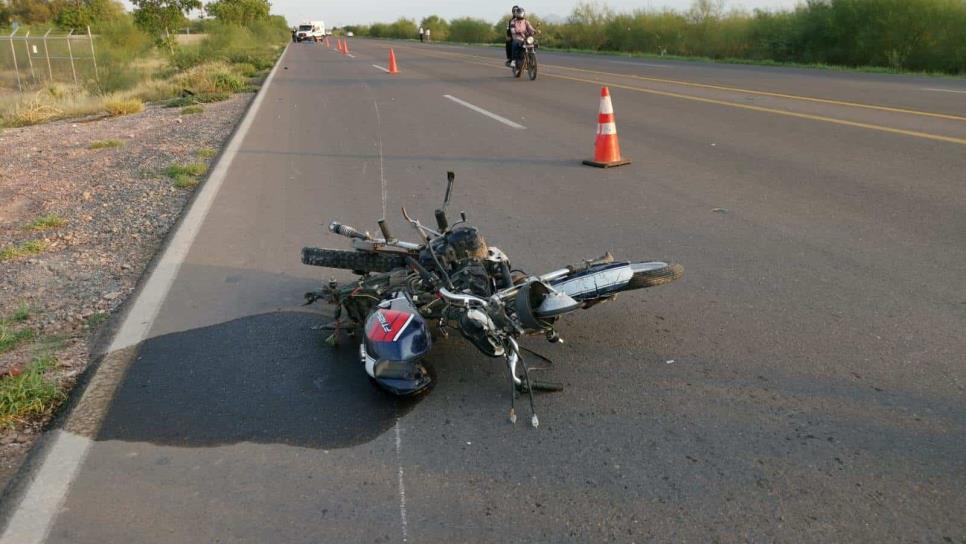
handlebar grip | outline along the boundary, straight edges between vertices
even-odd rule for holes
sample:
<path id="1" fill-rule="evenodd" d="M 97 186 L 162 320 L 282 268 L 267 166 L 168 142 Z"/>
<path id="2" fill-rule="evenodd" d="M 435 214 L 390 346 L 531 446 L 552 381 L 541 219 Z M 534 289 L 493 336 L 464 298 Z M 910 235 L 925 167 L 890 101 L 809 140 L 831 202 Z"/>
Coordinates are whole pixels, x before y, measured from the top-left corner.
<path id="1" fill-rule="evenodd" d="M 341 224 L 333 220 L 328 227 L 331 232 L 350 238 L 357 238 L 365 240 L 369 239 L 368 235 L 357 230 L 349 226 Z"/>
<path id="2" fill-rule="evenodd" d="M 435 218 L 440 232 L 445 232 L 448 227 L 448 220 L 444 210 L 438 208 L 435 212 Z"/>
<path id="3" fill-rule="evenodd" d="M 393 240 L 392 236 L 387 223 L 385 219 L 381 219 L 377 221 L 379 226 L 383 234 L 385 240 L 388 242 Z"/>

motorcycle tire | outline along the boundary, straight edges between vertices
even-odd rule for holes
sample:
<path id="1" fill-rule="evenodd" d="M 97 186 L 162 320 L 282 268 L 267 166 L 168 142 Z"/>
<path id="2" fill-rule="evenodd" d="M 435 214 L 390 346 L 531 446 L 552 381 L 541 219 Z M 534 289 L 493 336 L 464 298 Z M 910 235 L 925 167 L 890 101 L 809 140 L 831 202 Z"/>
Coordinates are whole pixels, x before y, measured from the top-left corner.
<path id="1" fill-rule="evenodd" d="M 535 54 L 531 53 L 530 52 L 527 64 L 528 77 L 531 82 L 537 78 L 537 62 Z"/>
<path id="2" fill-rule="evenodd" d="M 350 270 L 358 273 L 381 272 L 387 272 L 399 268 L 404 268 L 407 264 L 403 255 L 390 255 L 383 253 L 368 253 L 356 251 L 350 251 L 308 247 L 304 247 L 302 251 L 302 262 L 307 265 Z"/>
<path id="3" fill-rule="evenodd" d="M 684 267 L 679 264 L 670 264 L 666 267 L 649 271 L 636 273 L 628 283 L 627 290 L 631 290 L 656 286 L 665 285 L 683 277 L 684 273 Z"/>

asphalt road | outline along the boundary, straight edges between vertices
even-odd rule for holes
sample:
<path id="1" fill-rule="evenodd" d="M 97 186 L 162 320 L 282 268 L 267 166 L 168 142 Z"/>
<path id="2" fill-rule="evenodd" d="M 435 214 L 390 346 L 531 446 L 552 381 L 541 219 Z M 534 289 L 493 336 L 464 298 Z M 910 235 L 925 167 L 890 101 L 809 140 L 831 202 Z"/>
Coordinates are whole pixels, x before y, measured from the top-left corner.
<path id="1" fill-rule="evenodd" d="M 105 412 L 71 430 L 94 439 L 48 530 L 49 543 L 155 542 L 966 542 L 966 81 L 550 54 L 541 54 L 541 76 L 534 82 L 512 80 L 497 49 L 394 43 L 402 74 L 383 73 L 388 43 L 354 40 L 351 58 L 308 44 L 290 47 L 143 343 L 125 352 L 128 362 L 113 381 L 91 382 Z M 676 260 L 688 270 L 683 280 L 567 317 L 560 328 L 565 344 L 526 343 L 555 361 L 548 378 L 568 384 L 565 392 L 539 396 L 540 429 L 508 424 L 504 368 L 454 338 L 435 345 L 436 388 L 417 402 L 398 402 L 369 385 L 352 344 L 330 350 L 321 341 L 327 309 L 301 309 L 301 295 L 328 275 L 298 262 L 302 245 L 348 246 L 319 225 L 334 219 L 371 231 L 385 212 L 397 236 L 408 236 L 398 208 L 430 220 L 442 196 L 446 170 L 457 171 L 454 203 L 521 267 L 539 274 L 610 250 L 620 258 Z M 592 152 L 600 84 L 611 85 L 621 146 L 633 165 L 606 171 L 580 165 Z M 451 100 L 446 94 L 499 116 L 519 129 Z"/>

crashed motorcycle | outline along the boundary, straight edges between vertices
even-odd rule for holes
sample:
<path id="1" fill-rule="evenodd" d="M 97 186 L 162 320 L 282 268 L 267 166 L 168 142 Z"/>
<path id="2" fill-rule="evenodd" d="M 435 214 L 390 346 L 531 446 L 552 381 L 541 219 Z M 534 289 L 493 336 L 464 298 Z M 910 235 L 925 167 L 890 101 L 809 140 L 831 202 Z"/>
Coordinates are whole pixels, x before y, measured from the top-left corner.
<path id="1" fill-rule="evenodd" d="M 504 361 L 511 387 L 510 422 L 516 422 L 515 398 L 524 392 L 529 398 L 532 426 L 540 424 L 534 408 L 533 391 L 560 391 L 563 386 L 531 378 L 531 369 L 522 352 L 542 357 L 518 344 L 520 336 L 543 335 L 550 343 L 563 342 L 554 326 L 562 315 L 612 300 L 621 292 L 667 284 L 682 277 L 683 266 L 660 261 L 617 261 L 609 254 L 540 275 L 532 275 L 514 267 L 504 252 L 488 244 L 478 229 L 468 224 L 465 212 L 460 212 L 460 219 L 451 225 L 446 210 L 450 202 L 455 175 L 449 171 L 442 208 L 435 210 L 436 229 L 425 225 L 402 209 L 403 216 L 419 235 L 419 242 L 407 242 L 394 238 L 384 219 L 377 221 L 383 237 L 379 238 L 335 221 L 327 225 L 330 232 L 352 239 L 353 251 L 304 247 L 301 256 L 303 264 L 353 271 L 359 278 L 341 283 L 332 278 L 325 286 L 305 294 L 307 305 L 321 300 L 336 307 L 328 343 L 335 346 L 342 330 L 359 339 L 359 361 L 376 384 L 395 395 L 406 396 L 424 393 L 434 380 L 428 363 L 433 339 L 431 328 L 442 338 L 454 329 L 486 356 Z"/>

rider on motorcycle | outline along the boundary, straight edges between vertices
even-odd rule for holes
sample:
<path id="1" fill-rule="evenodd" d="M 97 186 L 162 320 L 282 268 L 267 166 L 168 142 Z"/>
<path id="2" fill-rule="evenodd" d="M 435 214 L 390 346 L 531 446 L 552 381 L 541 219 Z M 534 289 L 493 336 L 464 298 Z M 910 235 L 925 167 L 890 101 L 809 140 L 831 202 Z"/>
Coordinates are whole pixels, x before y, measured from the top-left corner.
<path id="1" fill-rule="evenodd" d="M 522 7 L 514 6 L 513 11 L 513 16 L 509 22 L 508 27 L 508 31 L 511 41 L 511 49 L 512 59 L 510 63 L 510 67 L 515 67 L 522 55 L 523 48 L 523 44 L 527 37 L 535 35 L 536 31 L 526 18 L 526 11 Z"/>

